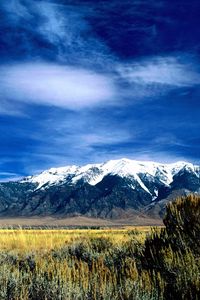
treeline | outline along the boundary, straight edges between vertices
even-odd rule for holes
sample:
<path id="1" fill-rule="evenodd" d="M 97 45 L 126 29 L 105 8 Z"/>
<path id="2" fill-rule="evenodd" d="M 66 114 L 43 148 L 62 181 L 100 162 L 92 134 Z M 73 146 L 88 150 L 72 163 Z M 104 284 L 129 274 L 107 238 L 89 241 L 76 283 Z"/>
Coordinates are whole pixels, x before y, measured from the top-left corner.
<path id="1" fill-rule="evenodd" d="M 19 300 L 118 300 L 145 300 L 180 299 L 191 300 L 200 299 L 200 196 L 191 195 L 184 198 L 180 198 L 167 206 L 166 213 L 164 220 L 165 228 L 152 230 L 147 236 L 145 241 L 138 239 L 138 231 L 130 231 L 128 240 L 121 244 L 113 243 L 110 238 L 106 236 L 102 237 L 84 238 L 74 241 L 64 247 L 46 252 L 39 251 L 27 253 L 8 252 L 0 251 L 0 299 Z"/>

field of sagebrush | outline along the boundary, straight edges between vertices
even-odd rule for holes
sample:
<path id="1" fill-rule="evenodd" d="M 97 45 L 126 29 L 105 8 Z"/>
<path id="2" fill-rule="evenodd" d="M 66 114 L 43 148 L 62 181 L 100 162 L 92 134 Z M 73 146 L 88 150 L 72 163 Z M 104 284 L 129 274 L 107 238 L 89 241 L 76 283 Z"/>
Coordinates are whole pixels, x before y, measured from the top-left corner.
<path id="1" fill-rule="evenodd" d="M 149 227 L 101 229 L 59 229 L 34 230 L 28 229 L 0 229 L 0 299 L 19 300 L 26 300 L 30 299 L 39 300 L 116 300 L 120 300 L 187 299 L 200 299 L 200 196 L 188 196 L 168 205 L 164 221 L 165 227 L 150 229 Z"/>

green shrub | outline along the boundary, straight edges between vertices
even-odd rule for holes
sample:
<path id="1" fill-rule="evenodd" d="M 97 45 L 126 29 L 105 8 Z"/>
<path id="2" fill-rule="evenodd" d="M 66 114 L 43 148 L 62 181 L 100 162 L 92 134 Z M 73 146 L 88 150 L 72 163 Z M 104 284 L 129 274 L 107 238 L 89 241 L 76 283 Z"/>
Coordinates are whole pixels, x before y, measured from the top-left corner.
<path id="1" fill-rule="evenodd" d="M 153 281 L 153 276 L 157 278 L 161 276 L 163 283 L 161 292 L 164 299 L 184 299 L 191 300 L 200 298 L 200 261 L 199 257 L 200 245 L 200 196 L 191 195 L 189 196 L 180 198 L 176 201 L 171 203 L 167 206 L 166 213 L 164 220 L 165 227 L 160 231 L 154 230 L 150 236 L 146 239 L 142 259 L 142 264 L 143 268 L 149 271 Z"/>
<path id="2" fill-rule="evenodd" d="M 0 300 L 134 300 L 168 300 L 172 299 L 193 300 L 200 299 L 200 197 L 192 195 L 185 198 L 180 198 L 168 205 L 164 220 L 165 228 L 159 229 L 153 229 L 143 242 L 138 239 L 138 234 L 134 231 L 127 233 L 128 239 L 124 239 L 122 243 L 118 244 L 108 237 L 84 237 L 66 244 L 62 247 L 41 252 L 30 253 L 13 251 L 0 251 Z"/>

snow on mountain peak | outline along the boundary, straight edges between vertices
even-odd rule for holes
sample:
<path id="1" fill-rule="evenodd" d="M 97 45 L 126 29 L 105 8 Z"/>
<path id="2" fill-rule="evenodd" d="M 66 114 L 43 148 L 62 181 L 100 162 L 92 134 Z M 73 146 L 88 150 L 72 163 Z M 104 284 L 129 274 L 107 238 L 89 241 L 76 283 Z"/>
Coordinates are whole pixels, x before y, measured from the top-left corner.
<path id="1" fill-rule="evenodd" d="M 180 161 L 176 163 L 166 164 L 148 161 L 138 161 L 125 158 L 115 160 L 110 160 L 101 164 L 90 164 L 83 166 L 77 166 L 75 165 L 57 168 L 52 168 L 41 173 L 41 174 L 25 178 L 22 182 L 26 181 L 38 184 L 37 185 L 37 189 L 42 188 L 56 184 L 63 183 L 70 177 L 71 183 L 76 183 L 78 180 L 82 179 L 87 182 L 91 185 L 95 185 L 103 179 L 106 175 L 110 174 L 117 175 L 123 177 L 133 177 L 145 191 L 150 193 L 138 175 L 142 174 L 146 174 L 155 177 L 159 178 L 160 181 L 167 185 L 171 183 L 174 175 L 184 168 L 187 168 L 192 171 L 195 171 L 196 166 L 190 163 Z"/>

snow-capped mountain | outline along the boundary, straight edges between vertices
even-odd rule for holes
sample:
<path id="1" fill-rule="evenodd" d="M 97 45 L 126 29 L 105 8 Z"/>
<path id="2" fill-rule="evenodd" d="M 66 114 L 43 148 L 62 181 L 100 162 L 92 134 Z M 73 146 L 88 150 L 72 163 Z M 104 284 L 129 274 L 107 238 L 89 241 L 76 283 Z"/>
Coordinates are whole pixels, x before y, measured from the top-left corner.
<path id="1" fill-rule="evenodd" d="M 164 164 L 153 162 L 136 161 L 124 158 L 117 160 L 112 160 L 99 164 L 90 164 L 83 166 L 69 166 L 58 168 L 52 168 L 37 175 L 27 177 L 20 181 L 0 184 L 0 214 L 37 215 L 73 215 L 80 214 L 92 216 L 109 217 L 120 217 L 122 211 L 134 212 L 139 210 L 148 211 L 155 207 L 164 200 L 173 198 L 173 194 L 180 195 L 191 192 L 200 193 L 200 167 L 187 162 L 180 162 L 169 164 Z"/>
<path id="2" fill-rule="evenodd" d="M 121 177 L 133 178 L 145 191 L 150 192 L 140 177 L 142 174 L 147 176 L 156 178 L 164 184 L 169 185 L 171 184 L 175 175 L 181 171 L 188 170 L 195 173 L 199 177 L 199 167 L 189 163 L 181 161 L 176 163 L 168 164 L 164 164 L 153 162 L 148 161 L 146 162 L 127 159 L 123 158 L 118 160 L 111 160 L 101 164 L 88 164 L 84 166 L 75 166 L 75 165 L 57 168 L 52 168 L 43 172 L 38 175 L 27 177 L 20 182 L 28 182 L 37 184 L 37 189 L 44 188 L 46 189 L 52 185 L 61 184 L 64 182 L 70 182 L 74 184 L 80 180 L 82 180 L 94 186 L 95 185 L 102 181 L 103 178 L 108 175 L 117 175 Z"/>

